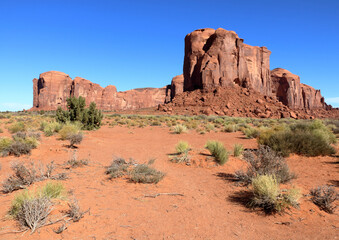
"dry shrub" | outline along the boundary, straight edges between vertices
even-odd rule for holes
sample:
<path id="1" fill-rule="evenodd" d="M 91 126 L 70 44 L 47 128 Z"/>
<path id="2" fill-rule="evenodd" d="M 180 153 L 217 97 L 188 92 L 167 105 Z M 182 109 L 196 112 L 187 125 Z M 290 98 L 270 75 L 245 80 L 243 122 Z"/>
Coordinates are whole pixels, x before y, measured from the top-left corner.
<path id="1" fill-rule="evenodd" d="M 111 164 L 111 165 L 107 167 L 106 172 L 106 174 L 108 174 L 110 178 L 110 179 L 122 177 L 128 173 L 128 169 L 131 164 L 126 162 L 125 159 L 121 158 L 115 158 Z"/>
<path id="2" fill-rule="evenodd" d="M 160 180 L 162 180 L 165 174 L 152 168 L 147 164 L 139 164 L 132 169 L 130 173 L 130 177 L 131 181 L 138 183 L 153 183 L 157 184 Z"/>
<path id="3" fill-rule="evenodd" d="M 83 139 L 83 135 L 80 131 L 79 133 L 73 134 L 68 135 L 66 138 L 66 141 L 67 139 L 70 143 L 69 147 L 72 148 L 76 147 L 74 146 L 81 143 Z"/>
<path id="4" fill-rule="evenodd" d="M 313 203 L 317 205 L 322 210 L 328 213 L 334 213 L 335 210 L 337 206 L 334 205 L 334 202 L 339 199 L 339 195 L 338 194 L 332 186 L 324 185 L 325 186 L 320 186 L 316 188 L 311 190 L 310 195 L 311 193 Z"/>
<path id="5" fill-rule="evenodd" d="M 287 182 L 296 176 L 292 173 L 291 173 L 286 162 L 284 158 L 268 147 L 266 146 L 259 146 L 259 148 L 257 151 L 253 151 L 249 150 L 244 152 L 243 155 L 244 159 L 249 163 L 248 168 L 246 174 L 242 171 L 237 171 L 235 174 L 238 180 L 242 182 L 247 185 L 251 183 L 251 179 L 259 175 L 272 175 L 276 176 L 278 182 L 283 183 Z"/>
<path id="6" fill-rule="evenodd" d="M 54 163 L 52 161 L 51 163 L 46 165 L 46 170 L 45 167 L 41 164 L 36 164 L 32 162 L 30 163 L 30 167 L 26 167 L 22 162 L 17 162 L 11 165 L 11 167 L 14 172 L 15 173 L 8 178 L 8 179 L 3 182 L 3 191 L 4 193 L 8 193 L 24 188 L 34 183 L 35 182 L 41 181 L 48 178 L 51 178 L 53 170 L 55 169 Z"/>

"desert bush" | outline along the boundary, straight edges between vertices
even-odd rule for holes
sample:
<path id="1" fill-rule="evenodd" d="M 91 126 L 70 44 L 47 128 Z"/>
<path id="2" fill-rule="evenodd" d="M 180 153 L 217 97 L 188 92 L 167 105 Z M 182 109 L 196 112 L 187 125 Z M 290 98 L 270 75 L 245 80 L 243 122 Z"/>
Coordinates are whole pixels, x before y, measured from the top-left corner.
<path id="1" fill-rule="evenodd" d="M 8 152 L 8 148 L 12 145 L 13 141 L 12 139 L 6 137 L 2 137 L 1 139 L 0 137 L 0 153 Z"/>
<path id="2" fill-rule="evenodd" d="M 233 153 L 234 157 L 238 157 L 241 156 L 244 150 L 244 148 L 242 144 L 235 144 L 233 149 Z"/>
<path id="3" fill-rule="evenodd" d="M 79 133 L 68 135 L 66 139 L 70 142 L 70 143 L 69 147 L 72 148 L 76 147 L 74 146 L 81 143 L 83 139 L 83 135 L 80 131 Z"/>
<path id="4" fill-rule="evenodd" d="M 46 165 L 46 170 L 45 168 L 42 164 L 38 165 L 32 162 L 30 163 L 30 167 L 26 167 L 22 162 L 17 162 L 12 164 L 11 168 L 14 172 L 14 174 L 12 175 L 3 182 L 2 187 L 3 185 L 3 190 L 1 190 L 5 193 L 8 193 L 24 188 L 34 183 L 52 177 L 52 173 L 55 168 L 53 162 L 50 162 L 52 163 Z"/>
<path id="5" fill-rule="evenodd" d="M 290 153 L 294 153 L 302 155 L 309 156 L 330 155 L 335 153 L 334 148 L 330 145 L 336 142 L 336 139 L 333 133 L 332 133 L 321 121 L 317 120 L 310 123 L 300 123 L 292 124 L 282 129 L 273 129 L 261 132 L 257 143 L 268 146 L 277 152 L 278 152 L 284 156 L 288 156 Z"/>
<path id="6" fill-rule="evenodd" d="M 22 122 L 18 122 L 14 123 L 8 128 L 9 132 L 13 134 L 14 133 L 20 132 L 24 132 L 26 129 L 26 127 L 24 123 Z"/>
<path id="7" fill-rule="evenodd" d="M 246 138 L 250 139 L 257 138 L 259 136 L 259 132 L 260 133 L 258 129 L 250 127 L 246 128 L 242 128 L 244 129 L 242 130 L 246 137 Z"/>
<path id="8" fill-rule="evenodd" d="M 3 133 L 3 129 L 1 127 L 0 129 L 0 133 Z"/>
<path id="9" fill-rule="evenodd" d="M 257 151 L 253 151 L 249 150 L 244 152 L 243 155 L 244 159 L 248 162 L 248 168 L 246 174 L 242 171 L 237 171 L 235 174 L 238 180 L 246 184 L 250 184 L 253 178 L 259 175 L 274 175 L 279 183 L 286 183 L 296 176 L 292 173 L 291 173 L 286 162 L 284 158 L 275 152 L 267 146 L 259 146 L 259 149 Z"/>
<path id="10" fill-rule="evenodd" d="M 86 104 L 84 98 L 80 96 L 79 98 L 72 97 L 67 99 L 67 111 L 64 111 L 60 108 L 58 108 L 56 114 L 56 118 L 58 122 L 65 123 L 69 121 L 74 122 L 82 122 L 82 128 L 86 130 L 91 130 L 100 128 L 103 117 L 102 112 L 96 108 L 96 104 L 93 102 L 91 102 L 89 108 L 85 108 Z"/>
<path id="11" fill-rule="evenodd" d="M 126 162 L 125 159 L 121 158 L 115 158 L 111 164 L 111 165 L 107 167 L 106 172 L 110 177 L 111 179 L 116 178 L 122 177 L 128 173 L 128 169 L 131 164 L 131 163 Z"/>
<path id="12" fill-rule="evenodd" d="M 208 141 L 205 146 L 206 150 L 207 148 L 211 154 L 220 165 L 221 165 L 225 164 L 228 160 L 228 153 L 227 151 L 221 142 L 215 141 Z"/>
<path id="13" fill-rule="evenodd" d="M 175 134 L 179 134 L 187 132 L 187 127 L 185 125 L 179 124 L 173 127 L 173 131 Z"/>
<path id="14" fill-rule="evenodd" d="M 163 179 L 164 175 L 165 174 L 152 168 L 147 164 L 137 164 L 130 172 L 130 177 L 131 181 L 138 183 L 152 183 L 156 184 L 161 180 Z"/>
<path id="15" fill-rule="evenodd" d="M 59 122 L 49 122 L 51 123 L 46 122 L 42 122 L 41 125 L 40 129 L 44 132 L 44 135 L 48 137 L 49 136 L 55 135 L 54 134 L 59 132 L 61 130 L 62 126 Z"/>
<path id="16" fill-rule="evenodd" d="M 314 189 L 312 189 L 310 193 L 312 197 L 311 199 L 315 205 L 316 204 L 322 210 L 328 213 L 334 213 L 335 210 L 337 206 L 334 205 L 334 202 L 339 199 L 339 196 L 334 187 L 326 185 L 322 186 L 320 186 Z"/>
<path id="17" fill-rule="evenodd" d="M 177 145 L 175 147 L 177 153 L 179 154 L 189 151 L 190 147 L 188 143 L 188 142 L 183 141 L 179 141 Z"/>
<path id="18" fill-rule="evenodd" d="M 74 122 L 76 123 L 66 123 L 59 132 L 59 136 L 61 140 L 66 140 L 72 135 L 79 134 L 81 129 L 81 124 L 78 122 Z"/>
<path id="19" fill-rule="evenodd" d="M 188 151 L 186 151 L 170 159 L 172 162 L 179 163 L 183 163 L 183 162 L 187 164 L 188 165 L 189 165 L 191 160 L 191 156 L 190 156 Z"/>
<path id="20" fill-rule="evenodd" d="M 252 179 L 253 197 L 250 202 L 250 206 L 254 208 L 258 207 L 263 209 L 267 213 L 272 213 L 284 211 L 287 208 L 292 207 L 290 206 L 297 207 L 298 205 L 298 200 L 300 195 L 299 190 L 295 189 L 285 190 L 287 191 L 280 191 L 279 184 L 277 180 L 274 175 L 259 175 Z"/>

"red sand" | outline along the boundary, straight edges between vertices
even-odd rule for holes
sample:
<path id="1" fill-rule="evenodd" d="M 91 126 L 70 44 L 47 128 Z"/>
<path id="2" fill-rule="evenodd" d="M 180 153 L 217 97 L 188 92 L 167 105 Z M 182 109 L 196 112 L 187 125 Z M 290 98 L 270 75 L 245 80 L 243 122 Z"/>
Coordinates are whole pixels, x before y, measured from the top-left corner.
<path id="1" fill-rule="evenodd" d="M 293 209 L 282 215 L 266 216 L 261 212 L 248 209 L 241 203 L 231 198 L 247 188 L 237 186 L 232 182 L 220 176 L 220 174 L 232 174 L 237 170 L 245 167 L 244 161 L 233 157 L 223 166 L 217 166 L 213 163 L 205 161 L 206 156 L 199 153 L 208 153 L 203 148 L 207 140 L 220 140 L 230 151 L 235 143 L 240 143 L 249 149 L 257 146 L 256 141 L 245 139 L 241 133 L 208 133 L 202 136 L 194 131 L 179 135 L 170 134 L 168 127 L 152 127 L 132 129 L 121 127 L 111 128 L 104 126 L 100 130 L 87 133 L 78 150 L 79 158 L 90 158 L 89 166 L 68 170 L 63 169 L 62 164 L 69 160 L 73 151 L 65 147 L 66 142 L 60 141 L 55 137 L 43 138 L 39 147 L 32 152 L 31 156 L 19 157 L 21 161 L 40 160 L 46 164 L 53 160 L 58 166 L 57 172 L 69 172 L 70 179 L 63 182 L 67 190 L 72 190 L 82 209 L 91 209 L 78 223 L 71 223 L 65 231 L 59 235 L 53 232 L 60 224 L 44 227 L 33 234 L 1 234 L 0 239 L 170 239 L 336 239 L 338 235 L 338 214 L 328 214 L 322 211 L 310 201 L 308 196 L 304 196 L 300 199 L 300 209 Z M 312 158 L 293 156 L 287 160 L 291 170 L 297 174 L 298 178 L 292 181 L 292 185 L 300 188 L 303 194 L 307 195 L 310 189 L 320 185 L 337 183 L 339 178 L 337 157 L 320 157 Z M 154 167 L 166 173 L 165 178 L 156 185 L 130 183 L 126 178 L 109 181 L 104 168 L 112 162 L 113 156 L 120 156 L 127 159 L 131 157 L 141 164 L 155 157 Z M 189 166 L 170 162 L 167 154 L 174 153 L 174 146 L 180 140 L 188 141 L 193 148 L 195 164 Z M 5 217 L 12 200 L 17 192 L 0 196 L 0 233 L 18 229 L 15 222 Z M 0 181 L 4 180 L 11 172 L 9 163 L 19 158 L 11 157 L 0 158 L 2 168 L 0 172 Z M 157 193 L 179 193 L 185 196 L 176 196 L 162 195 L 155 198 L 147 198 L 143 195 Z"/>

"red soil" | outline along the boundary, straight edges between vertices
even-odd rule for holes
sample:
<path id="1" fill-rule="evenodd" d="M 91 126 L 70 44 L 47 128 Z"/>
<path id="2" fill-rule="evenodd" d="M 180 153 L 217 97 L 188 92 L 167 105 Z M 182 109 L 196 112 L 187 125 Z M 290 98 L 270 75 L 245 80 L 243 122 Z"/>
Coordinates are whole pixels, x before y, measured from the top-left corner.
<path id="1" fill-rule="evenodd" d="M 57 172 L 69 172 L 70 179 L 62 181 L 67 189 L 72 191 L 83 210 L 91 209 L 78 223 L 71 223 L 65 231 L 59 235 L 53 232 L 60 224 L 44 227 L 32 235 L 27 234 L 1 234 L 0 239 L 199 239 L 335 239 L 338 235 L 338 214 L 328 214 L 320 210 L 309 199 L 307 195 L 310 189 L 319 185 L 335 183 L 338 190 L 338 157 L 320 157 L 312 158 L 293 156 L 288 159 L 289 167 L 299 176 L 291 183 L 301 189 L 304 195 L 300 201 L 300 209 L 293 209 L 282 215 L 266 216 L 259 211 L 250 210 L 241 203 L 241 191 L 246 191 L 247 187 L 239 187 L 225 177 L 246 166 L 243 160 L 233 157 L 223 166 L 217 166 L 209 161 L 205 162 L 206 156 L 199 153 L 208 153 L 202 148 L 207 140 L 218 140 L 223 142 L 227 149 L 231 149 L 235 143 L 241 143 L 247 148 L 257 147 L 256 141 L 245 139 L 241 133 L 208 133 L 201 135 L 193 131 L 179 135 L 171 134 L 168 128 L 153 127 L 130 129 L 123 127 L 110 128 L 104 125 L 100 130 L 87 133 L 84 140 L 78 148 L 79 158 L 90 158 L 89 166 L 68 170 L 62 169 L 64 163 L 72 156 L 72 151 L 65 147 L 66 142 L 60 141 L 55 137 L 43 138 L 39 147 L 29 156 L 19 158 L 21 161 L 38 160 L 45 164 L 53 160 L 58 166 Z M 111 163 L 113 156 L 120 156 L 127 159 L 131 157 L 141 164 L 152 158 L 157 158 L 153 167 L 166 173 L 165 178 L 156 185 L 130 183 L 127 179 L 108 180 L 104 167 Z M 174 146 L 180 140 L 187 140 L 194 150 L 196 163 L 191 166 L 169 162 L 168 154 L 174 153 Z M 5 217 L 15 193 L 0 195 L 0 233 L 18 229 L 14 221 Z M 0 182 L 11 173 L 10 162 L 19 159 L 12 157 L 1 158 Z M 181 193 L 185 196 L 161 195 L 155 198 L 148 198 L 143 195 L 158 193 Z"/>

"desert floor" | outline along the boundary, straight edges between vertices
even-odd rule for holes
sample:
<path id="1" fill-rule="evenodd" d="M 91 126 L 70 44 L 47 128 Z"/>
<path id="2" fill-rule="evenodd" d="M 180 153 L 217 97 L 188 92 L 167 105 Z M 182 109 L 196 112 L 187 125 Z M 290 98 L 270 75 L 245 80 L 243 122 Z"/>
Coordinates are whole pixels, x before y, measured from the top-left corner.
<path id="1" fill-rule="evenodd" d="M 27 233 L 12 233 L 18 230 L 17 223 L 6 216 L 14 197 L 19 191 L 8 194 L 0 193 L 0 239 L 169 239 L 338 239 L 338 212 L 332 215 L 322 211 L 310 201 L 309 190 L 323 184 L 334 184 L 337 190 L 339 177 L 338 166 L 339 157 L 316 157 L 312 158 L 293 155 L 287 159 L 289 167 L 297 176 L 291 184 L 301 189 L 303 196 L 300 200 L 300 208 L 288 210 L 285 214 L 265 215 L 262 211 L 249 209 L 245 204 L 248 187 L 238 186 L 234 181 L 232 176 L 236 170 L 246 169 L 246 162 L 231 155 L 229 161 L 223 166 L 217 166 L 204 148 L 206 140 L 220 140 L 229 151 L 237 143 L 243 144 L 245 148 L 257 148 L 256 140 L 245 138 L 241 132 L 232 133 L 212 132 L 201 135 L 194 131 L 182 134 L 172 134 L 168 128 L 159 126 L 140 128 L 114 127 L 104 126 L 99 130 L 86 133 L 83 141 L 76 150 L 79 159 L 89 159 L 89 165 L 77 168 L 66 169 L 64 163 L 71 158 L 74 150 L 66 147 L 67 142 L 58 140 L 57 136 L 47 137 L 42 136 L 41 144 L 33 150 L 31 155 L 18 158 L 12 156 L 0 158 L 2 168 L 0 172 L 0 181 L 4 180 L 12 173 L 11 162 L 19 160 L 26 162 L 39 161 L 46 164 L 53 160 L 57 165 L 56 172 L 68 172 L 69 179 L 61 181 L 69 192 L 69 198 L 76 197 L 83 210 L 91 209 L 79 222 L 71 223 L 65 231 L 57 235 L 53 230 L 62 224 L 60 223 L 44 227 L 33 234 Z M 132 158 L 139 163 L 147 163 L 152 157 L 156 159 L 153 167 L 167 174 L 158 184 L 135 184 L 124 178 L 109 180 L 104 168 L 109 165 L 116 155 L 127 159 Z M 187 140 L 193 149 L 191 166 L 171 162 L 169 154 L 175 153 L 175 146 L 179 140 Z M 160 195 L 154 198 L 146 196 L 158 193 L 178 193 L 184 195 Z M 28 188 L 36 187 L 44 183 L 39 182 Z M 1 136 L 10 136 L 6 130 Z"/>

